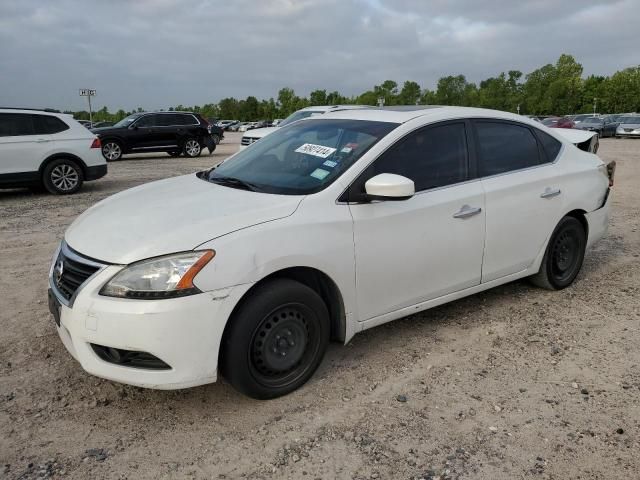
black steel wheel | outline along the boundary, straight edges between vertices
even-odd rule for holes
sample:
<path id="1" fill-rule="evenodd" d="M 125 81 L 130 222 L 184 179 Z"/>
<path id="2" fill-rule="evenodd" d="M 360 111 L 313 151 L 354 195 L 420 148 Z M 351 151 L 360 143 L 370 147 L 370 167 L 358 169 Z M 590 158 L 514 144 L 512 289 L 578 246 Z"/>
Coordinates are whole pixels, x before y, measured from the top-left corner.
<path id="1" fill-rule="evenodd" d="M 585 230 L 581 222 L 573 217 L 564 217 L 553 232 L 546 250 L 539 272 L 531 278 L 532 282 L 541 287 L 554 290 L 562 289 L 572 284 L 580 270 L 584 259 L 587 237 Z"/>
<path id="2" fill-rule="evenodd" d="M 323 300 L 314 290 L 298 282 L 288 279 L 276 279 L 257 287 L 239 308 L 230 321 L 225 332 L 221 349 L 221 369 L 224 376 L 235 388 L 249 396 L 259 399 L 274 398 L 291 392 L 305 383 L 319 366 L 329 341 L 328 312 Z"/>

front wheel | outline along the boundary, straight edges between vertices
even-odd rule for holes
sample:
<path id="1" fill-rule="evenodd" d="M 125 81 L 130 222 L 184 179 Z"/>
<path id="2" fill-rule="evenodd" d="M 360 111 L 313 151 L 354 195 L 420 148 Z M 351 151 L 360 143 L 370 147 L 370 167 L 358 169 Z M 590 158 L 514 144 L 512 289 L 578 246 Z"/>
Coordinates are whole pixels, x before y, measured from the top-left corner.
<path id="1" fill-rule="evenodd" d="M 551 290 L 559 290 L 567 287 L 572 284 L 581 269 L 585 252 L 587 239 L 585 230 L 580 221 L 573 217 L 564 217 L 558 224 L 551 237 L 538 273 L 531 277 L 531 281 L 537 286 Z"/>
<path id="2" fill-rule="evenodd" d="M 329 315 L 324 301 L 314 290 L 298 282 L 288 279 L 276 279 L 257 287 L 234 315 L 226 329 L 221 347 L 221 373 L 236 389 L 253 398 L 260 399 L 274 398 L 290 393 L 304 384 L 313 374 L 321 362 L 329 341 Z"/>
<path id="3" fill-rule="evenodd" d="M 198 157 L 201 154 L 202 148 L 198 140 L 191 138 L 186 141 L 183 149 L 185 156 L 192 158 Z"/>

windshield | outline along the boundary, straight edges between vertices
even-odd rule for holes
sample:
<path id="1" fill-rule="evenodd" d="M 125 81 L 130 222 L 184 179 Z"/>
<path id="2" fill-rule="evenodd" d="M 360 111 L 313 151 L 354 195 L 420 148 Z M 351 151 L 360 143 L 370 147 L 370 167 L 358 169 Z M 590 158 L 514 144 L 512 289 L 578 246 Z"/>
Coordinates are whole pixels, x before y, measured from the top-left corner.
<path id="1" fill-rule="evenodd" d="M 582 114 L 584 115 L 577 115 L 574 119 L 574 121 L 582 121 L 586 118 L 590 116 L 588 115 Z"/>
<path id="2" fill-rule="evenodd" d="M 640 116 L 630 116 L 628 117 L 624 117 L 620 118 L 620 123 L 625 124 L 640 124 Z"/>
<path id="3" fill-rule="evenodd" d="M 232 187 L 267 193 L 295 195 L 303 195 L 318 192 L 330 184 L 352 165 L 368 150 L 398 125 L 394 123 L 341 119 L 320 120 L 314 119 L 296 123 L 272 133 L 225 161 L 216 168 L 199 175 L 202 179 Z"/>
<path id="4" fill-rule="evenodd" d="M 326 113 L 322 111 L 302 110 L 299 111 L 295 112 L 285 119 L 280 122 L 277 126 L 283 127 L 297 121 L 302 119 L 307 118 L 315 114 L 321 114 Z"/>
<path id="5" fill-rule="evenodd" d="M 547 118 L 543 120 L 542 121 L 541 123 L 546 126 L 554 125 L 558 123 L 560 119 L 558 118 Z"/>
<path id="6" fill-rule="evenodd" d="M 603 120 L 599 118 L 594 117 L 590 117 L 583 120 L 583 123 L 595 123 L 593 124 L 601 123 Z"/>
<path id="7" fill-rule="evenodd" d="M 133 114 L 121 120 L 114 125 L 114 127 L 127 127 L 143 114 L 139 113 L 137 114 Z"/>

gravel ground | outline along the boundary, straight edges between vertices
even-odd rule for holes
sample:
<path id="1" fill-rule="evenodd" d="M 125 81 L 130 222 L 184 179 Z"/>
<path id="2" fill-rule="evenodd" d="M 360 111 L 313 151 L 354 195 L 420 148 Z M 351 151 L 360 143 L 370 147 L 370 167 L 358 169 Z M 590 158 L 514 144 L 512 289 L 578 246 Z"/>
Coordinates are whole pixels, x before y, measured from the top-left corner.
<path id="1" fill-rule="evenodd" d="M 523 478 L 586 479 L 638 478 L 640 467 L 640 321 L 640 236 L 638 232 L 640 196 L 640 141 L 604 139 L 601 143 L 601 158 L 619 162 L 610 233 L 589 252 L 583 269 L 574 286 L 557 293 L 533 288 L 525 281 L 513 283 L 364 332 L 346 346 L 332 345 L 318 372 L 304 388 L 284 398 L 260 402 L 243 397 L 224 382 L 182 391 L 151 391 L 118 384 L 86 375 L 59 342 L 46 302 L 47 274 L 53 250 L 69 223 L 89 206 L 110 194 L 145 182 L 198 170 L 217 162 L 237 148 L 238 135 L 230 134 L 213 155 L 192 160 L 145 156 L 110 164 L 107 178 L 87 184 L 81 193 L 66 198 L 15 190 L 0 192 L 0 422 L 0 478 L 268 478 L 519 479 Z"/>

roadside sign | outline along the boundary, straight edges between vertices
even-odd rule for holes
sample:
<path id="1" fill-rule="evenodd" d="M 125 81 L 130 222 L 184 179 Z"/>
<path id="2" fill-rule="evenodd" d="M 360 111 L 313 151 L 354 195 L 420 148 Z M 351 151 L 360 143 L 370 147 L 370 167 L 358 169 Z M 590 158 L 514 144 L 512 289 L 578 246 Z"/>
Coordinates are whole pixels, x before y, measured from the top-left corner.
<path id="1" fill-rule="evenodd" d="M 79 89 L 79 95 L 87 97 L 89 105 L 89 110 L 90 122 L 93 123 L 92 114 L 91 97 L 96 95 L 96 90 L 94 89 Z"/>

